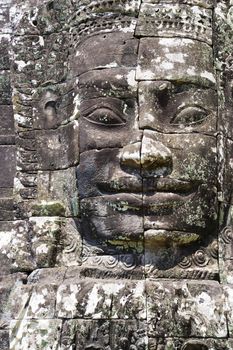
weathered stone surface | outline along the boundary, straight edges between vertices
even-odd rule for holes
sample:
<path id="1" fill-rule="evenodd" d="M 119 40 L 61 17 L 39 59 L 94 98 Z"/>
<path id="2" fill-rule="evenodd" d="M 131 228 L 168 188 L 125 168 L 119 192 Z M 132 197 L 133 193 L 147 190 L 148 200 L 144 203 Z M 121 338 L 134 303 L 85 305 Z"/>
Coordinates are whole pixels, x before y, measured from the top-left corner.
<path id="1" fill-rule="evenodd" d="M 20 320 L 12 321 L 10 327 L 10 348 L 17 350 L 21 350 L 23 348 L 28 350 L 33 347 L 39 349 L 49 349 L 58 350 L 59 346 L 59 342 L 60 332 L 62 325 L 62 321 L 57 319 L 51 320 L 42 319 L 40 320 Z"/>
<path id="2" fill-rule="evenodd" d="M 232 174 L 233 166 L 233 141 L 229 139 L 224 138 L 222 143 L 223 144 L 219 146 L 220 148 L 223 152 L 220 159 L 224 161 L 222 162 L 221 163 L 222 169 L 220 168 L 222 173 L 223 179 L 219 178 L 222 180 L 222 201 L 224 201 L 224 203 L 229 203 L 233 204 L 232 194 L 233 190 L 233 178 Z M 220 175 L 221 177 L 221 172 Z"/>
<path id="3" fill-rule="evenodd" d="M 14 139 L 12 136 L 11 138 L 9 137 L 14 135 L 14 127 L 13 110 L 12 106 L 8 105 L 1 105 L 0 108 L 0 114 L 1 118 L 0 127 L 0 140 L 1 144 L 12 144 L 14 143 Z"/>
<path id="4" fill-rule="evenodd" d="M 44 88 L 40 87 L 35 91 L 37 91 L 34 96 L 33 111 L 33 124 L 34 128 L 39 129 L 54 129 L 62 125 L 64 125 L 68 122 L 74 120 L 74 118 L 72 118 L 74 106 L 74 95 L 73 86 L 72 82 L 65 84 L 52 84 L 52 80 L 49 85 Z"/>
<path id="5" fill-rule="evenodd" d="M 3 350 L 8 350 L 9 348 L 9 331 L 0 331 L 0 343 L 1 341 L 0 349 Z"/>
<path id="6" fill-rule="evenodd" d="M 74 53 L 75 59 L 72 59 L 70 65 L 71 72 L 75 72 L 75 75 L 79 76 L 81 74 L 94 69 L 128 67 L 132 67 L 136 66 L 137 62 L 137 57 L 138 39 L 134 38 L 132 33 L 104 33 L 101 35 L 97 35 L 94 42 L 90 38 L 82 42 L 77 46 L 75 47 L 75 51 Z M 102 49 L 103 46 L 108 48 L 110 54 L 106 54 Z"/>
<path id="7" fill-rule="evenodd" d="M 56 258 L 57 246 L 59 240 L 61 228 L 61 220 L 57 217 L 32 217 L 30 220 L 30 227 L 32 239 L 31 240 L 31 248 L 33 256 L 35 260 L 36 266 L 39 268 L 46 267 L 50 267 L 55 265 Z"/>
<path id="8" fill-rule="evenodd" d="M 37 179 L 38 197 L 39 200 L 45 202 L 59 202 L 64 209 L 65 216 L 77 216 L 79 212 L 78 194 L 76 182 L 76 173 L 75 168 L 64 169 L 66 170 L 52 171 L 39 171 Z M 52 213 L 54 215 L 56 214 Z"/>
<path id="9" fill-rule="evenodd" d="M 80 227 L 77 221 L 73 219 L 69 218 L 63 220 L 61 227 L 59 239 L 59 243 L 57 244 L 56 259 L 56 266 L 77 266 L 81 264 L 82 257 L 83 251 L 82 239 L 80 231 Z"/>
<path id="10" fill-rule="evenodd" d="M 151 4 L 151 2 L 157 3 L 154 1 L 147 1 L 141 5 L 139 18 L 136 29 L 136 35 L 144 37 L 152 36 L 161 37 L 178 37 L 193 38 L 204 41 L 211 45 L 212 41 L 212 24 L 211 19 L 212 15 L 212 11 L 199 8 L 196 6 L 189 6 L 177 3 L 171 7 L 169 1 L 164 4 Z M 188 5 L 193 4 L 191 1 Z"/>
<path id="11" fill-rule="evenodd" d="M 34 284 L 41 285 L 41 286 L 45 285 L 47 280 L 51 281 L 50 282 L 50 285 L 58 285 L 62 283 L 65 277 L 65 275 L 67 268 L 63 267 L 62 268 L 58 268 L 54 267 L 56 268 L 47 268 L 37 269 L 32 272 L 28 277 L 27 281 L 29 285 Z"/>
<path id="12" fill-rule="evenodd" d="M 214 135 L 216 133 L 217 121 L 217 93 L 212 89 L 207 89 L 200 86 L 197 90 L 193 84 L 185 84 L 181 85 L 178 81 L 170 82 L 164 80 L 159 81 L 143 81 L 139 82 L 139 103 L 140 107 L 139 114 L 139 124 L 141 128 L 148 128 L 163 132 L 180 133 L 188 133 L 193 132 L 206 133 Z"/>
<path id="13" fill-rule="evenodd" d="M 65 78 L 67 74 L 67 65 L 63 63 L 66 62 L 67 58 L 65 47 L 67 47 L 67 41 L 64 33 L 59 35 L 55 33 L 47 36 L 39 35 L 15 36 L 12 42 L 12 45 L 14 49 L 14 63 L 11 68 L 13 74 L 14 84 L 20 91 L 27 92 L 29 91 L 24 89 L 29 89 L 37 87 L 43 84 L 49 85 L 47 84 L 61 83 Z M 25 45 L 29 49 L 24 51 Z M 36 91 L 34 89 L 31 93 Z"/>
<path id="14" fill-rule="evenodd" d="M 54 318 L 55 312 L 56 293 L 57 287 L 56 285 L 40 285 L 36 286 L 30 285 L 24 286 L 17 286 L 13 290 L 10 297 L 11 299 L 11 314 L 12 319 L 18 320 L 37 319 L 50 319 Z"/>
<path id="15" fill-rule="evenodd" d="M 0 74 L 0 104 L 3 105 L 7 105 L 11 104 L 11 88 L 10 79 L 10 75 L 8 71 L 1 71 Z"/>
<path id="16" fill-rule="evenodd" d="M 111 349 L 111 350 L 124 349 L 136 349 L 145 350 L 147 342 L 146 335 L 146 323 L 129 320 L 131 321 L 101 321 L 72 320 L 64 323 L 61 341 L 61 348 L 65 350 L 70 348 L 73 344 L 77 349 L 102 349 L 106 350 Z"/>
<path id="17" fill-rule="evenodd" d="M 227 337 L 227 322 L 226 315 L 227 307 L 222 289 L 218 282 L 202 282 L 198 281 L 182 282 L 163 281 L 159 282 L 153 282 L 151 281 L 147 283 L 147 315 L 149 322 L 149 329 L 148 333 L 150 337 L 170 337 L 174 336 L 187 337 L 213 337 L 220 338 Z"/>
<path id="18" fill-rule="evenodd" d="M 226 304 L 227 311 L 226 314 L 228 326 L 229 337 L 232 338 L 233 330 L 233 311 L 232 313 L 233 307 L 233 288 L 232 284 L 225 284 L 223 287 L 223 291 L 225 292 Z M 229 271 L 230 273 L 232 272 L 230 271 Z"/>
<path id="19" fill-rule="evenodd" d="M 10 35 L 5 34 L 1 35 L 0 33 L 1 52 L 0 65 L 0 70 L 9 70 L 10 68 L 9 51 L 8 53 L 9 49 Z"/>
<path id="20" fill-rule="evenodd" d="M 7 0 L 1 3 L 0 16 L 1 14 L 0 23 L 0 29 L 1 27 L 0 33 L 3 34 L 11 33 L 11 25 L 9 19 L 9 11 L 11 3 L 11 0 Z"/>
<path id="21" fill-rule="evenodd" d="M 55 130 L 51 130 L 37 131 L 36 134 L 38 150 L 38 161 L 40 170 L 53 170 L 62 169 L 73 166 L 78 163 L 79 158 L 78 133 L 78 122 L 74 122 L 59 128 Z M 45 150 L 44 146 L 48 140 L 47 148 Z"/>
<path id="22" fill-rule="evenodd" d="M 233 217 L 232 206 L 224 205 L 221 209 L 224 219 L 220 234 L 219 235 L 219 264 L 220 276 L 222 283 L 227 283 L 232 284 L 233 280 L 232 267 L 233 254 L 232 250 L 233 238 L 232 219 Z"/>
<path id="23" fill-rule="evenodd" d="M 1 258 L 3 261 L 3 272 L 5 268 L 8 273 L 12 272 L 21 271 L 21 272 L 34 270 L 35 266 L 32 256 L 30 247 L 29 232 L 27 223 L 21 220 L 18 220 L 13 222 L 3 223 L 1 226 Z"/>
<path id="24" fill-rule="evenodd" d="M 0 2 L 0 166 L 1 170 L 0 191 L 0 348 L 16 350 L 156 350 L 229 350 L 233 348 L 232 205 L 232 82 L 233 78 L 232 41 L 233 1 L 189 0 L 52 0 L 35 0 L 19 1 L 8 0 Z M 11 344 L 7 340 L 9 327 Z"/>
<path id="25" fill-rule="evenodd" d="M 139 51 L 139 60 L 137 68 L 136 77 L 137 80 L 166 80 L 195 83 L 205 86 L 211 86 L 216 83 L 212 61 L 213 63 L 212 51 L 209 45 L 191 39 L 175 38 L 143 38 L 140 40 Z"/>
<path id="26" fill-rule="evenodd" d="M 15 172 L 15 147 L 9 145 L 5 146 L 1 145 L 0 148 L 0 166 L 1 176 L 0 187 L 5 187 L 5 188 L 9 187 L 13 187 L 13 180 Z"/>
<path id="27" fill-rule="evenodd" d="M 81 268 L 80 272 L 81 276 L 89 277 L 104 278 L 112 278 L 119 279 L 123 278 L 130 279 L 143 279 L 145 275 L 144 258 L 143 254 L 133 254 L 111 255 L 101 255 L 101 251 L 97 252 L 91 250 L 92 247 L 84 245 L 83 250 L 83 255 Z M 92 256 L 99 253 L 100 255 Z"/>
<path id="28" fill-rule="evenodd" d="M 146 315 L 145 311 L 146 307 L 145 286 L 144 281 L 122 281 L 119 283 L 113 280 L 106 281 L 102 280 L 97 280 L 88 279 L 75 282 L 77 283 L 67 284 L 65 281 L 58 289 L 57 296 L 56 311 L 57 317 L 62 318 L 112 319 L 145 319 Z"/>
<path id="29" fill-rule="evenodd" d="M 196 5 L 205 8 L 213 8 L 213 4 L 212 0 L 178 0 L 177 3 L 180 4 L 187 4 Z M 173 0 L 164 0 L 166 1 L 160 0 L 142 0 L 142 3 L 148 3 L 157 4 L 164 3 L 164 2 L 168 4 L 172 4 L 173 2 Z"/>
<path id="30" fill-rule="evenodd" d="M 5 192 L 5 188 L 4 187 L 3 194 L 3 198 L 0 198 L 0 215 L 1 219 L 0 220 L 6 221 L 10 221 L 14 219 L 13 202 L 12 195 L 12 191 L 7 191 L 8 193 Z M 10 188 L 6 188 L 6 190 L 10 190 Z M 5 196 L 6 194 L 6 198 L 4 198 Z"/>
<path id="31" fill-rule="evenodd" d="M 172 349 L 181 350 L 206 350 L 210 349 L 219 350 L 228 350 L 232 349 L 233 344 L 231 339 L 229 340 L 214 339 L 214 338 L 210 339 L 206 338 L 207 339 L 191 339 L 173 338 L 169 338 L 165 339 L 161 338 L 154 339 L 156 338 L 149 338 L 148 347 L 149 350 L 159 349 L 160 350 L 168 350 Z"/>
<path id="32" fill-rule="evenodd" d="M 162 278 L 193 279 L 213 279 L 215 280 L 219 278 L 218 251 L 218 243 L 216 239 L 207 246 L 200 246 L 199 242 L 192 243 L 192 247 L 187 248 L 187 240 L 191 240 L 192 236 L 184 233 L 175 235 L 174 231 L 167 233 L 166 237 L 162 230 L 158 230 L 157 234 L 158 240 L 158 244 L 153 247 L 149 247 L 145 249 L 145 255 L 144 259 L 145 265 L 145 273 L 148 278 Z M 167 243 L 168 236 L 174 243 L 169 247 Z"/>
<path id="33" fill-rule="evenodd" d="M 14 31 L 19 35 L 32 34 L 36 34 L 40 33 L 49 34 L 59 31 L 67 20 L 68 16 L 72 14 L 74 10 L 73 3 L 69 0 L 56 0 L 51 4 L 47 4 L 47 0 L 39 1 L 33 1 L 31 0 L 29 4 L 36 6 L 37 11 L 31 11 L 31 7 L 27 4 L 17 3 L 11 8 L 10 13 L 11 21 Z"/>

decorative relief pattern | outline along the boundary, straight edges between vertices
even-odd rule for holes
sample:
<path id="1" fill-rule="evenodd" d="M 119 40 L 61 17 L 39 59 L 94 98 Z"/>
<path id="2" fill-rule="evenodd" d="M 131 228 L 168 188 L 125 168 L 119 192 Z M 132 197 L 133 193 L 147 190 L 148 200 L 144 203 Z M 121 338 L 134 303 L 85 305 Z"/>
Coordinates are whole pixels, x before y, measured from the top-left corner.
<path id="1" fill-rule="evenodd" d="M 139 36 L 171 36 L 171 37 L 175 36 L 192 38 L 204 41 L 211 45 L 212 41 L 211 35 L 212 31 L 212 11 L 197 7 L 198 6 L 193 7 L 189 6 L 181 5 L 172 6 L 168 4 L 156 5 L 144 3 L 141 8 L 136 33 Z"/>

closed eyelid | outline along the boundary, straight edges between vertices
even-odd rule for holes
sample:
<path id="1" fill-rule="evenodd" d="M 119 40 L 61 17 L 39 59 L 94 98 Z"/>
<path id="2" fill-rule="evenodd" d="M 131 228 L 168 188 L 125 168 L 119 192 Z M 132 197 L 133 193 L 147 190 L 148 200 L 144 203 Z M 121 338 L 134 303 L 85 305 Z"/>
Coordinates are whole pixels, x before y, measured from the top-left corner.
<path id="1" fill-rule="evenodd" d="M 180 124 L 193 125 L 204 122 L 208 117 L 211 113 L 211 112 L 204 108 L 199 106 L 195 106 L 190 105 L 192 106 L 186 106 L 177 111 L 170 121 L 170 124 Z"/>
<path id="2" fill-rule="evenodd" d="M 90 122 L 98 125 L 107 126 L 120 126 L 125 124 L 125 119 L 115 113 L 111 110 L 104 108 L 99 108 L 90 113 L 83 118 L 87 119 Z"/>
<path id="3" fill-rule="evenodd" d="M 80 109 L 81 114 L 86 115 L 95 111 L 95 110 L 103 108 L 108 109 L 119 115 L 121 115 L 123 112 L 124 107 L 125 103 L 121 100 L 116 98 L 107 99 L 103 98 L 98 99 L 94 98 L 93 99 L 89 99 L 85 101 L 81 104 Z"/>

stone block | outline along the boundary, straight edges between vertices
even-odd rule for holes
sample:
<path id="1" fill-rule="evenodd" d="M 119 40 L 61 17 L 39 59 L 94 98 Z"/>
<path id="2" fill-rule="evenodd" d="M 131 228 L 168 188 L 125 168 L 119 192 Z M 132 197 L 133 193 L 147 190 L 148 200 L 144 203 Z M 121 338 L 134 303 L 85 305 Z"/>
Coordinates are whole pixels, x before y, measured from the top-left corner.
<path id="1" fill-rule="evenodd" d="M 44 349 L 59 350 L 59 342 L 62 324 L 62 320 L 55 320 L 57 319 L 49 320 L 42 319 L 40 320 L 15 320 L 11 321 L 10 328 L 10 348 L 16 350 L 25 350 L 36 349 L 40 350 Z"/>
<path id="2" fill-rule="evenodd" d="M 11 88 L 10 75 L 9 71 L 1 71 L 0 74 L 0 105 L 8 105 L 12 104 L 11 95 Z"/>
<path id="3" fill-rule="evenodd" d="M 57 296 L 56 313 L 59 318 L 71 318 L 100 319 L 140 319 L 142 320 L 146 318 L 146 301 L 144 281 L 128 281 L 121 280 L 120 282 L 112 280 L 99 280 L 89 279 L 81 280 L 67 284 L 65 281 L 58 289 Z"/>
<path id="4" fill-rule="evenodd" d="M 60 234 L 61 228 L 61 221 L 59 217 L 30 217 L 30 229 L 32 237 L 31 243 L 31 247 L 37 268 L 51 267 L 55 265 L 56 257 L 57 245 L 59 241 Z"/>
<path id="5" fill-rule="evenodd" d="M 172 10 L 168 0 L 166 3 L 158 4 L 154 1 L 153 2 L 149 0 L 143 3 L 140 9 L 139 18 L 136 29 L 136 35 L 140 37 L 148 37 L 152 36 L 159 37 L 176 37 L 195 38 L 206 42 L 211 45 L 212 43 L 212 27 L 211 23 L 212 11 L 202 8 L 197 9 L 197 7 L 191 6 L 184 4 L 177 3 L 175 7 L 173 3 Z"/>
<path id="6" fill-rule="evenodd" d="M 28 283 L 29 285 L 33 284 L 42 285 L 42 286 L 47 284 L 54 285 L 58 285 L 62 283 L 64 279 L 67 268 L 63 267 L 58 268 L 54 267 L 55 268 L 47 268 L 37 269 L 32 272 L 28 277 Z"/>
<path id="7" fill-rule="evenodd" d="M 88 38 L 82 42 L 78 45 L 78 47 L 76 43 L 76 51 L 71 59 L 71 71 L 75 72 L 75 75 L 78 76 L 88 71 L 103 68 L 110 68 L 131 67 L 135 67 L 137 63 L 137 57 L 138 39 L 133 37 L 132 33 L 128 32 L 128 33 L 119 32 L 117 33 L 105 33 L 96 35 L 94 43 L 91 38 Z M 108 52 L 107 56 L 102 48 L 108 46 Z"/>
<path id="8" fill-rule="evenodd" d="M 226 315 L 227 307 L 225 301 L 225 297 L 221 286 L 218 282 L 184 281 L 161 281 L 159 282 L 147 281 L 147 314 L 149 325 L 149 329 L 148 333 L 150 337 L 173 337 L 210 337 L 223 338 L 228 336 Z"/>
<path id="9" fill-rule="evenodd" d="M 200 242 L 197 244 L 193 244 L 192 251 L 185 245 L 181 246 L 177 245 L 172 247 L 166 246 L 154 245 L 153 249 L 146 244 L 145 251 L 144 261 L 145 265 L 145 273 L 148 278 L 165 278 L 188 279 L 195 279 L 200 280 L 204 279 L 209 280 L 216 280 L 219 276 L 218 253 L 218 244 L 216 239 L 212 239 L 207 246 L 200 246 Z M 189 239 L 191 235 L 183 233 L 183 239 Z M 175 238 L 175 233 L 171 232 L 170 234 Z M 158 235 L 162 235 L 161 230 Z M 169 234 L 167 231 L 166 233 L 167 237 Z M 182 236 L 178 238 L 182 240 Z"/>
<path id="10" fill-rule="evenodd" d="M 9 350 L 9 331 L 7 330 L 0 330 L 0 350 Z"/>
<path id="11" fill-rule="evenodd" d="M 211 349 L 216 350 L 231 350 L 233 345 L 232 339 L 226 339 L 204 338 L 192 338 L 188 339 L 182 338 L 165 338 L 167 339 L 161 338 L 149 338 L 148 343 L 148 350 L 155 350 L 153 349 L 163 350 L 207 350 Z"/>
<path id="12" fill-rule="evenodd" d="M 54 170 L 67 168 L 72 166 L 78 163 L 79 159 L 78 130 L 78 123 L 75 121 L 67 125 L 59 128 L 55 130 L 51 130 L 37 131 L 36 136 L 38 148 L 38 156 L 39 170 Z"/>
<path id="13" fill-rule="evenodd" d="M 170 82 L 164 80 L 158 81 L 139 81 L 139 124 L 141 128 L 153 129 L 164 133 L 187 134 L 195 132 L 209 134 L 216 137 L 217 125 L 217 114 L 218 110 L 217 101 L 218 101 L 217 94 L 212 88 L 208 89 L 191 85 L 179 84 L 176 81 Z"/>
<path id="14" fill-rule="evenodd" d="M 30 247 L 30 242 L 28 236 L 28 228 L 27 223 L 21 220 L 16 220 L 18 221 L 6 222 L 2 221 L 0 227 L 0 260 L 3 266 L 2 270 L 3 274 L 14 272 L 31 271 L 35 266 L 32 257 Z"/>
<path id="15" fill-rule="evenodd" d="M 96 247 L 91 248 L 91 247 L 84 244 L 82 253 L 83 253 L 81 269 L 80 272 L 83 276 L 97 278 L 131 279 L 135 279 L 142 280 L 145 276 L 143 255 L 137 254 L 108 255 L 101 255 L 101 250 Z"/>
<path id="16" fill-rule="evenodd" d="M 9 145 L 5 146 L 1 145 L 0 148 L 0 170 L 1 174 L 0 187 L 13 187 L 13 180 L 15 173 L 15 165 L 16 167 L 15 160 L 15 146 L 11 146 Z"/>
<path id="17" fill-rule="evenodd" d="M 9 220 L 10 221 L 14 219 L 14 215 L 13 202 L 12 194 L 8 193 L 6 194 L 11 196 L 7 198 L 0 198 L 0 221 L 5 221 Z"/>
<path id="18" fill-rule="evenodd" d="M 147 350 L 146 324 L 143 322 L 132 320 L 124 320 L 116 321 L 100 320 L 96 321 L 92 320 L 71 320 L 65 322 L 62 330 L 61 343 L 61 348 L 62 350 L 74 348 L 78 350 L 87 349 L 107 349 L 111 350 L 124 349 L 134 349 Z"/>
<path id="19" fill-rule="evenodd" d="M 74 219 L 68 218 L 63 220 L 62 224 L 61 229 L 59 241 L 59 245 L 57 248 L 56 266 L 73 266 L 73 267 L 81 265 L 82 248 L 83 249 L 82 241 L 82 237 L 79 228 L 78 223 Z"/>
<path id="20" fill-rule="evenodd" d="M 64 209 L 65 210 L 64 215 L 67 216 L 72 216 L 76 217 L 79 213 L 79 207 L 78 194 L 76 180 L 76 171 L 74 167 L 68 169 L 56 171 L 39 171 L 37 178 L 38 201 L 53 201 L 60 202 Z"/>
<path id="21" fill-rule="evenodd" d="M 210 46 L 202 42 L 184 38 L 143 38 L 140 40 L 139 51 L 139 59 L 136 74 L 136 80 L 164 80 L 179 81 L 193 83 L 197 83 L 206 86 L 213 86 L 216 82 L 212 61 L 213 62 L 212 50 Z"/>
<path id="22" fill-rule="evenodd" d="M 16 320 L 41 319 L 54 319 L 56 295 L 57 285 L 51 285 L 47 284 L 41 285 L 34 285 L 29 285 L 16 286 L 12 291 L 10 297 L 11 301 L 10 310 L 11 314 L 11 318 Z"/>
<path id="23" fill-rule="evenodd" d="M 5 34 L 1 35 L 0 33 L 0 43 L 1 47 L 0 52 L 0 71 L 3 70 L 8 70 L 10 69 L 9 52 L 10 36 L 9 34 Z"/>
<path id="24" fill-rule="evenodd" d="M 9 236 L 10 243 L 6 247 L 6 254 L 11 262 L 11 270 L 15 272 L 20 271 L 32 271 L 36 267 L 33 258 L 31 248 L 31 244 L 29 236 L 29 227 L 27 221 L 17 220 L 13 222 L 13 226 L 10 232 L 11 238 Z"/>
<path id="25" fill-rule="evenodd" d="M 13 111 L 13 107 L 10 105 L 0 105 L 0 144 L 14 144 L 15 142 L 14 133 L 14 124 Z"/>

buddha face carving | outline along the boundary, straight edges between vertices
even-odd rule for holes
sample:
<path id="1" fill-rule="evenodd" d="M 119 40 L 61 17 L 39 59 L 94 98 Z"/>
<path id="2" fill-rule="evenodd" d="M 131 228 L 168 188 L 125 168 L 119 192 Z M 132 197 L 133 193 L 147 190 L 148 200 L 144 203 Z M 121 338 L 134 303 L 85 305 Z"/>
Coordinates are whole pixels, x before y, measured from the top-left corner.
<path id="1" fill-rule="evenodd" d="M 72 63 L 72 72 L 77 77 L 75 85 L 76 95 L 75 100 L 76 108 L 79 112 L 80 161 L 77 171 L 77 179 L 80 197 L 82 234 L 86 239 L 100 242 L 104 246 L 121 245 L 123 250 L 143 249 L 144 243 L 152 249 L 157 245 L 170 244 L 189 245 L 210 235 L 216 226 L 217 214 L 217 162 L 216 145 L 217 99 L 212 54 L 210 46 L 195 40 L 172 38 L 146 38 L 138 40 L 128 33 L 123 35 L 116 32 L 88 38 L 78 48 Z M 94 58 L 92 45 L 93 41 L 99 49 Z M 103 51 L 103 47 L 109 47 L 108 52 Z"/>

